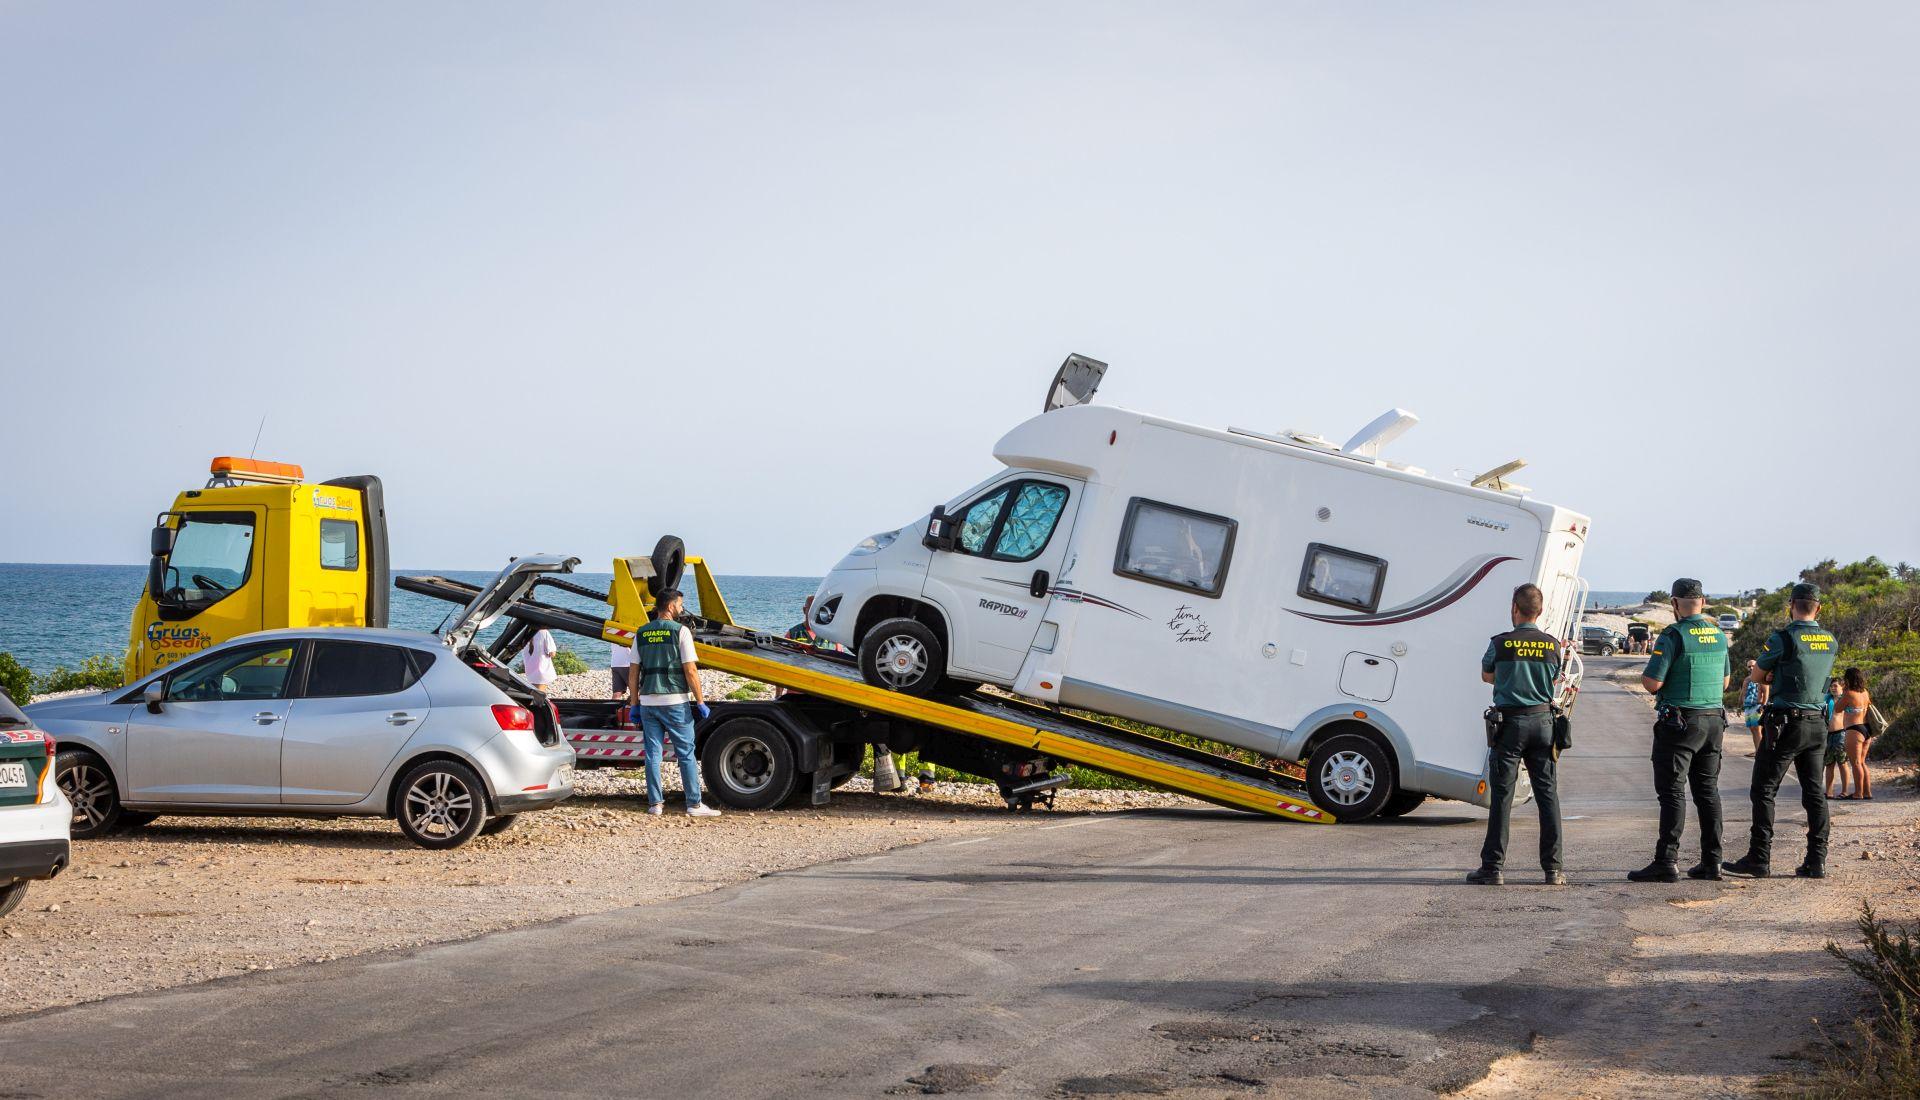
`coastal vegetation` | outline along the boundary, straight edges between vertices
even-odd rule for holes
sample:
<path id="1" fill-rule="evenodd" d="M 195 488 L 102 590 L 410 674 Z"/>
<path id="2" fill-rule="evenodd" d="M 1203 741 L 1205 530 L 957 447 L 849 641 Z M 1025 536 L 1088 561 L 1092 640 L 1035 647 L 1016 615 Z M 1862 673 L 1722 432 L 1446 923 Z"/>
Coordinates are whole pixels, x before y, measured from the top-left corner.
<path id="1" fill-rule="evenodd" d="M 558 675 L 572 675 L 584 673 L 590 670 L 585 660 L 569 647 L 559 646 L 553 656 L 555 670 Z"/>
<path id="2" fill-rule="evenodd" d="M 1904 754 L 1920 753 L 1920 569 L 1904 562 L 1893 566 L 1873 557 L 1843 566 L 1830 558 L 1801 571 L 1799 579 L 1819 585 L 1823 593 L 1819 621 L 1838 638 L 1841 649 L 1835 672 L 1858 666 L 1867 676 L 1870 693 L 1889 723 L 1887 733 L 1874 747 Z M 1754 609 L 1734 635 L 1731 652 L 1736 681 L 1728 702 L 1737 708 L 1745 662 L 1758 656 L 1768 634 L 1786 623 L 1789 584 L 1757 595 Z"/>
<path id="3" fill-rule="evenodd" d="M 76 669 L 57 664 L 51 672 L 37 677 L 8 652 L 0 651 L 0 686 L 16 704 L 25 705 L 35 696 L 82 690 L 106 690 L 121 686 L 123 682 L 121 658 L 111 654 L 98 654 L 85 658 Z"/>
<path id="4" fill-rule="evenodd" d="M 1897 925 L 1880 917 L 1870 903 L 1863 903 L 1856 924 L 1864 949 L 1857 955 L 1830 941 L 1825 948 L 1871 988 L 1877 999 L 1876 1012 L 1853 1021 L 1851 1038 L 1837 1042 L 1830 1061 L 1798 1095 L 1837 1100 L 1920 1096 L 1920 943 L 1911 927 Z"/>

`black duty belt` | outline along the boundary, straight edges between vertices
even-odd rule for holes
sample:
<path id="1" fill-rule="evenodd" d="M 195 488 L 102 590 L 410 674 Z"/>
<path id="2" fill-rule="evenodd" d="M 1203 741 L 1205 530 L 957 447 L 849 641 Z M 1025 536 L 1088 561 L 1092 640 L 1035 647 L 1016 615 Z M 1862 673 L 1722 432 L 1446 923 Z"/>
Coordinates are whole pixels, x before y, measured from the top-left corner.
<path id="1" fill-rule="evenodd" d="M 1504 714 L 1513 715 L 1545 714 L 1550 712 L 1550 705 L 1546 704 L 1538 705 L 1512 706 L 1500 706 L 1495 708 Z"/>
<path id="2" fill-rule="evenodd" d="M 1724 713 L 1725 707 L 1710 707 L 1700 708 L 1680 706 L 1676 706 L 1672 708 L 1686 715 L 1695 715 Z"/>
<path id="3" fill-rule="evenodd" d="M 1811 718 L 1820 719 L 1824 718 L 1822 711 L 1817 709 L 1788 706 L 1768 706 L 1767 714 L 1789 718 Z"/>

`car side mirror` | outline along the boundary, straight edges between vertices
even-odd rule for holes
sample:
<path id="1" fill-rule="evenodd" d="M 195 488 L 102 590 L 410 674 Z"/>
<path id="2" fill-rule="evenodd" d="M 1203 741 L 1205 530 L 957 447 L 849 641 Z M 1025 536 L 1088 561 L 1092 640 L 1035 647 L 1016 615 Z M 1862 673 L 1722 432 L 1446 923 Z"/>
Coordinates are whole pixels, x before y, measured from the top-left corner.
<path id="1" fill-rule="evenodd" d="M 149 713 L 160 713 L 165 696 L 165 684 L 163 680 L 157 680 L 146 685 L 142 694 L 142 699 Z"/>
<path id="2" fill-rule="evenodd" d="M 948 515 L 943 505 L 935 505 L 931 510 L 928 526 L 922 540 L 924 546 L 933 551 L 951 551 L 955 544 L 955 531 L 959 517 Z"/>

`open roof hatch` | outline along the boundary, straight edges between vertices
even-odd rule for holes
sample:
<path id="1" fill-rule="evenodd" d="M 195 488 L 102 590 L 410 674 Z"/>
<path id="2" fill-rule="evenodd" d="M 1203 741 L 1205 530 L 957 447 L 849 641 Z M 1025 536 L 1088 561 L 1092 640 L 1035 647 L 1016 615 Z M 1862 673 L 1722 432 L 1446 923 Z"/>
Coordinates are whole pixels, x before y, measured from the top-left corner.
<path id="1" fill-rule="evenodd" d="M 1043 412 L 1089 403 L 1097 391 L 1108 364 L 1077 354 L 1070 354 L 1060 367 L 1048 389 Z"/>
<path id="2" fill-rule="evenodd" d="M 1377 461 L 1382 447 L 1398 438 L 1419 422 L 1418 416 L 1405 409 L 1392 408 L 1363 427 L 1340 448 L 1341 452 L 1352 457 Z"/>

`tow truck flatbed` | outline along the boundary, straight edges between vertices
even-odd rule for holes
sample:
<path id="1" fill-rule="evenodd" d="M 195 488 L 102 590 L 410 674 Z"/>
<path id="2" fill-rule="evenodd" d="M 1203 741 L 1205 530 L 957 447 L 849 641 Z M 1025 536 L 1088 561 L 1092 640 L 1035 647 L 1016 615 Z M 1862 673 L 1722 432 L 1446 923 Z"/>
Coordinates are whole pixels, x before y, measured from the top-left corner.
<path id="1" fill-rule="evenodd" d="M 928 699 L 895 692 L 865 683 L 850 658 L 723 622 L 694 618 L 695 650 L 701 666 L 790 689 L 810 701 L 830 701 L 858 713 L 858 718 L 884 717 L 944 734 L 968 737 L 1071 763 L 1230 808 L 1311 823 L 1333 823 L 1333 815 L 1311 803 L 1300 782 L 1285 775 L 1116 726 L 980 691 Z M 632 632 L 582 611 L 525 597 L 514 601 L 503 613 L 515 623 L 493 644 L 496 657 L 505 660 L 517 652 L 534 629 L 542 627 L 613 642 L 631 642 Z M 482 591 L 477 585 L 438 576 L 402 576 L 395 583 L 404 590 L 460 604 L 471 602 Z M 555 577 L 535 581 L 589 597 L 601 594 Z M 718 704 L 710 725 L 725 720 L 722 708 L 737 709 L 741 704 Z M 745 704 L 762 712 L 785 701 Z M 816 801 L 824 801 L 824 784 L 816 783 Z"/>

